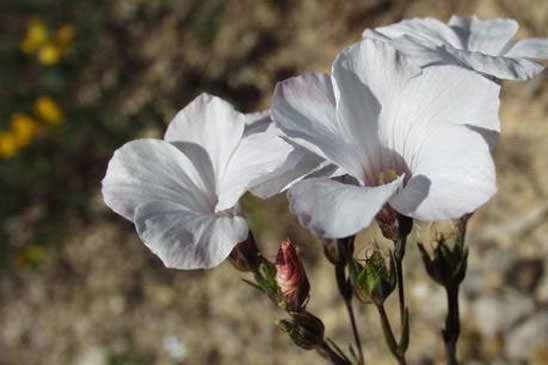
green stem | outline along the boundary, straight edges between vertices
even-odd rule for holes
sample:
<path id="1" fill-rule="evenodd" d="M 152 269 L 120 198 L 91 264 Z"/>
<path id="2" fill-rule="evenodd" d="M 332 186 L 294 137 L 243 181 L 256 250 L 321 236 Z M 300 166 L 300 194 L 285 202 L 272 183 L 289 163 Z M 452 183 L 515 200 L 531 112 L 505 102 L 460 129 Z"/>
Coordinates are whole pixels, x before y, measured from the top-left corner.
<path id="1" fill-rule="evenodd" d="M 357 349 L 358 350 L 359 362 L 360 365 L 366 365 L 365 359 L 363 354 L 360 336 L 357 328 L 356 321 L 352 304 L 352 300 L 350 298 L 349 300 L 345 300 L 346 307 L 347 309 L 351 324 L 353 334 Z"/>
<path id="2" fill-rule="evenodd" d="M 406 305 L 405 302 L 404 281 L 403 276 L 403 259 L 405 255 L 406 245 L 406 240 L 408 236 L 404 235 L 394 242 L 395 246 L 395 250 L 394 255 L 396 267 L 397 282 L 399 302 L 400 315 L 401 325 L 404 325 Z"/>
<path id="3" fill-rule="evenodd" d="M 320 355 L 328 359 L 332 362 L 333 365 L 351 365 L 351 363 L 348 359 L 344 358 L 341 356 L 335 351 L 324 341 L 321 346 L 319 346 L 316 350 Z"/>
<path id="4" fill-rule="evenodd" d="M 376 306 L 378 310 L 385 339 L 390 350 L 393 355 L 398 361 L 399 365 L 407 365 L 405 354 L 400 352 L 398 344 L 396 340 L 389 320 L 383 305 L 382 304 Z"/>
<path id="5" fill-rule="evenodd" d="M 445 286 L 448 304 L 448 312 L 446 317 L 445 328 L 442 332 L 445 344 L 445 348 L 447 360 L 447 365 L 458 365 L 456 353 L 457 344 L 460 333 L 460 321 L 458 297 L 459 293 L 459 286 L 458 285 Z"/>
<path id="6" fill-rule="evenodd" d="M 338 289 L 345 303 L 351 325 L 353 337 L 357 348 L 359 359 L 359 365 L 366 365 L 362 349 L 360 336 L 357 327 L 352 303 L 353 291 L 349 279 L 346 274 L 346 269 L 348 262 L 351 258 L 353 250 L 354 240 L 355 236 L 351 236 L 337 241 L 338 249 L 341 255 L 341 259 L 339 263 L 335 265 L 335 275 Z"/>

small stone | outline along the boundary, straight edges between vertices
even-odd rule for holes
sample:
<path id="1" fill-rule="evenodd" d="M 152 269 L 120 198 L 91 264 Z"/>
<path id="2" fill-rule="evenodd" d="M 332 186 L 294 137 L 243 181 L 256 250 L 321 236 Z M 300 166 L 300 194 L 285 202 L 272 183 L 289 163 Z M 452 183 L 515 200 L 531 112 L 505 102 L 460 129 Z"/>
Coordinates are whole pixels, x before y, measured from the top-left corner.
<path id="1" fill-rule="evenodd" d="M 97 346 L 90 346 L 82 351 L 82 353 L 76 358 L 75 364 L 80 365 L 106 365 L 108 362 L 108 357 L 104 348 Z"/>
<path id="2" fill-rule="evenodd" d="M 187 349 L 183 342 L 179 338 L 178 336 L 174 335 L 168 335 L 163 338 L 163 348 L 167 351 L 171 358 L 175 362 L 183 362 L 187 355 Z"/>
<path id="3" fill-rule="evenodd" d="M 544 262 L 540 259 L 531 259 L 529 260 L 521 260 L 516 262 L 510 267 L 506 273 L 506 280 L 511 286 L 524 293 L 529 294 L 534 292 L 544 273 Z"/>
<path id="4" fill-rule="evenodd" d="M 478 330 L 484 335 L 492 339 L 512 326 L 517 320 L 533 311 L 534 307 L 534 301 L 528 297 L 520 295 L 512 291 L 508 291 L 501 295 L 493 294 L 484 296 L 477 299 L 473 305 L 473 313 Z"/>
<path id="5" fill-rule="evenodd" d="M 512 330 L 507 334 L 505 344 L 505 351 L 507 356 L 512 360 L 527 360 L 530 356 L 548 345 L 548 313 L 540 313 L 529 318 L 529 319 Z"/>

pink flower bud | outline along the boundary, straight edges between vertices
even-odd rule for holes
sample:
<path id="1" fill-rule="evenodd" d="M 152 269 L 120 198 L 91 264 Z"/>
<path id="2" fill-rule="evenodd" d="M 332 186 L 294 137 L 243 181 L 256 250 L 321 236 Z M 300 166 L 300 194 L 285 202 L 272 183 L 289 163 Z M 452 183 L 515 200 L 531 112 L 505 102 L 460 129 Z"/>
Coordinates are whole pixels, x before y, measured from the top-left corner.
<path id="1" fill-rule="evenodd" d="M 250 230 L 248 237 L 245 241 L 240 242 L 234 247 L 229 256 L 228 259 L 233 265 L 237 269 L 244 272 L 251 271 L 256 271 L 261 261 L 261 256 L 255 243 L 254 238 Z"/>
<path id="2" fill-rule="evenodd" d="M 277 255 L 275 264 L 276 268 L 276 282 L 278 287 L 279 305 L 286 310 L 297 311 L 304 309 L 308 298 L 310 286 L 302 263 L 294 247 L 289 240 L 284 240 L 281 245 Z"/>
<path id="3" fill-rule="evenodd" d="M 376 216 L 376 220 L 381 230 L 384 237 L 393 241 L 397 240 L 403 236 L 407 236 L 410 232 L 412 227 L 412 220 L 408 217 L 402 215 L 386 204 Z"/>

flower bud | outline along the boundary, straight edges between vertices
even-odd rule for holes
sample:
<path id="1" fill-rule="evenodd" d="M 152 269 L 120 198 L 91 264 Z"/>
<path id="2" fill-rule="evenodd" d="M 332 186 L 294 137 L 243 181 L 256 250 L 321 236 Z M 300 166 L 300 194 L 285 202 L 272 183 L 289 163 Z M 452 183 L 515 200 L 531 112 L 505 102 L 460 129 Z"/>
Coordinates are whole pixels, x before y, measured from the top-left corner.
<path id="1" fill-rule="evenodd" d="M 282 242 L 276 258 L 275 267 L 276 265 L 276 281 L 278 288 L 279 305 L 286 310 L 297 311 L 304 309 L 308 298 L 310 287 L 303 265 L 294 247 L 289 240 Z"/>
<path id="2" fill-rule="evenodd" d="M 322 242 L 323 248 L 324 250 L 324 254 L 326 257 L 332 264 L 337 265 L 341 260 L 341 254 L 338 245 L 337 240 L 329 239 L 323 239 Z"/>
<path id="3" fill-rule="evenodd" d="M 323 239 L 322 242 L 324 250 L 324 254 L 329 261 L 334 265 L 346 265 L 347 258 L 352 256 L 354 251 L 354 237 L 352 236 L 335 240 L 329 239 Z"/>
<path id="4" fill-rule="evenodd" d="M 370 257 L 366 259 L 364 264 L 361 263 L 354 259 L 350 262 L 349 267 L 351 281 L 356 295 L 363 303 L 373 303 L 377 305 L 382 305 L 386 299 L 392 292 L 396 285 L 396 274 L 393 262 L 393 257 L 387 264 L 385 259 L 379 250 L 375 250 Z"/>
<path id="5" fill-rule="evenodd" d="M 277 324 L 284 332 L 288 333 L 291 338 L 296 345 L 304 349 L 308 350 L 316 348 L 322 345 L 324 341 L 324 326 L 321 320 L 313 315 L 305 311 L 299 312 L 292 313 L 292 320 L 282 320 L 277 322 Z"/>
<path id="6" fill-rule="evenodd" d="M 396 241 L 403 237 L 407 236 L 411 231 L 413 223 L 413 220 L 409 217 L 400 214 L 387 204 L 386 204 L 376 216 L 376 220 L 381 231 L 384 237 L 393 241 Z"/>
<path id="7" fill-rule="evenodd" d="M 254 238 L 251 232 L 249 232 L 248 238 L 244 241 L 237 244 L 233 249 L 230 254 L 228 258 L 235 268 L 241 271 L 247 272 L 250 271 L 256 271 L 259 266 L 261 262 L 261 256 L 256 246 Z"/>
<path id="8" fill-rule="evenodd" d="M 466 225 L 470 215 L 467 215 L 457 220 L 431 223 L 425 228 L 421 226 L 417 231 L 419 240 L 418 244 L 427 273 L 431 278 L 439 284 L 447 287 L 452 286 L 458 286 L 465 277 L 467 265 L 468 249 L 465 244 Z"/>

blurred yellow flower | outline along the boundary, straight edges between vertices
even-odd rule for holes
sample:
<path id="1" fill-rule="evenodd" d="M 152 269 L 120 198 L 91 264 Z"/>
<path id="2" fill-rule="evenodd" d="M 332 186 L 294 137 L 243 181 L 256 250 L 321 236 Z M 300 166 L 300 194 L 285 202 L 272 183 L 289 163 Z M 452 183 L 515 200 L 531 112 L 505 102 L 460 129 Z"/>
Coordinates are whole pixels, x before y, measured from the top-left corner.
<path id="1" fill-rule="evenodd" d="M 60 27 L 54 34 L 50 36 L 48 28 L 41 19 L 34 17 L 29 20 L 26 25 L 26 32 L 20 46 L 23 52 L 29 54 L 37 53 L 38 61 L 44 65 L 48 66 L 56 64 L 69 49 L 75 32 L 74 27 L 67 25 Z"/>
<path id="2" fill-rule="evenodd" d="M 55 125 L 62 123 L 65 117 L 63 110 L 60 107 L 55 101 L 55 100 L 48 96 L 42 96 L 35 100 L 34 105 L 34 110 L 37 116 L 49 123 Z"/>
<path id="3" fill-rule="evenodd" d="M 54 42 L 58 49 L 60 53 L 65 54 L 70 46 L 75 32 L 74 27 L 70 25 L 64 25 L 57 30 L 54 37 Z"/>
<path id="4" fill-rule="evenodd" d="M 31 54 L 37 51 L 38 48 L 44 44 L 47 40 L 49 36 L 49 32 L 46 26 L 42 20 L 38 18 L 34 17 L 29 20 L 26 25 L 26 33 L 20 45 L 21 49 L 24 53 Z"/>
<path id="5" fill-rule="evenodd" d="M 12 128 L 12 134 L 18 148 L 28 145 L 31 142 L 38 132 L 40 127 L 39 123 L 33 118 L 25 113 L 18 112 L 11 115 L 10 121 Z"/>
<path id="6" fill-rule="evenodd" d="M 33 244 L 22 252 L 20 253 L 15 262 L 18 267 L 26 267 L 34 265 L 39 263 L 47 257 L 47 253 L 44 247 L 40 246 L 36 244 Z"/>
<path id="7" fill-rule="evenodd" d="M 48 42 L 39 48 L 38 53 L 38 61 L 44 65 L 49 66 L 57 63 L 61 57 L 61 53 L 59 49 L 55 44 Z"/>
<path id="8" fill-rule="evenodd" d="M 7 132 L 0 132 L 0 158 L 9 158 L 15 155 L 18 149 L 16 139 L 13 133 Z"/>

